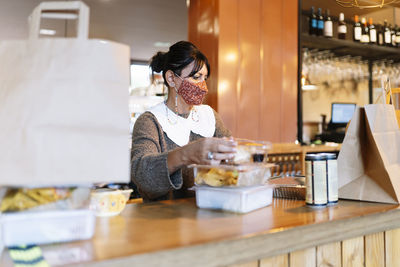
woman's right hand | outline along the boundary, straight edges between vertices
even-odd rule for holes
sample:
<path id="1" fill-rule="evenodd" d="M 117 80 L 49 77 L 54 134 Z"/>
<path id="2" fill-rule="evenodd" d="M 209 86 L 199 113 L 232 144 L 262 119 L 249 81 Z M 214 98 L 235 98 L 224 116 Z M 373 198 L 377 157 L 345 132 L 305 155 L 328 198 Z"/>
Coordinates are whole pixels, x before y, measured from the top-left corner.
<path id="1" fill-rule="evenodd" d="M 184 165 L 193 164 L 219 164 L 223 160 L 232 159 L 235 155 L 237 143 L 233 139 L 221 138 L 203 138 L 182 147 L 183 155 L 182 153 Z"/>
<path id="2" fill-rule="evenodd" d="M 174 171 L 180 167 L 184 165 L 197 164 L 213 164 L 211 165 L 219 164 L 222 160 L 226 160 L 231 159 L 235 156 L 237 143 L 235 142 L 233 138 L 213 138 L 202 138 L 188 144 L 180 148 L 170 151 L 168 158 L 168 168 L 170 173 Z"/>

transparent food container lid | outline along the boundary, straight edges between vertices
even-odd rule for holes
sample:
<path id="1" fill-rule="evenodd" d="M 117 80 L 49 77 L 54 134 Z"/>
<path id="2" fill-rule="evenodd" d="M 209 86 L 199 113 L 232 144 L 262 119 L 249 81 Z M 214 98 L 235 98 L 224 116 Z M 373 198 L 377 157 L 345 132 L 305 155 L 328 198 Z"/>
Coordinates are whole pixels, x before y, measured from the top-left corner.
<path id="1" fill-rule="evenodd" d="M 195 180 L 196 185 L 207 185 L 216 187 L 227 186 L 244 186 L 261 185 L 266 183 L 271 176 L 271 167 L 275 166 L 273 164 L 253 163 L 255 164 L 221 165 L 199 165 L 193 164 L 188 166 L 189 168 L 193 168 Z"/>
<path id="2" fill-rule="evenodd" d="M 262 162 L 266 159 L 268 152 L 272 147 L 271 143 L 267 141 L 258 141 L 246 139 L 239 138 L 235 138 L 235 140 L 238 144 L 237 149 L 237 151 L 233 160 L 234 163 L 241 163 L 258 162 Z"/>

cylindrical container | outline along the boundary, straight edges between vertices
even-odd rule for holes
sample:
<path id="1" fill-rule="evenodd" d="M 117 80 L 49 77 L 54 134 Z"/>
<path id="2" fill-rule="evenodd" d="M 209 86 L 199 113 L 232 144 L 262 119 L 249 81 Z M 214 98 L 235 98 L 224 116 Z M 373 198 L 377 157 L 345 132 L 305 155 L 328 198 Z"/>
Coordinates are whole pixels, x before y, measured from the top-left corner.
<path id="1" fill-rule="evenodd" d="M 326 159 L 326 173 L 328 188 L 327 194 L 328 202 L 329 205 L 334 204 L 338 202 L 338 188 L 337 167 L 337 157 L 335 153 L 323 153 L 323 157 L 324 155 Z"/>
<path id="2" fill-rule="evenodd" d="M 328 193 L 328 188 L 326 166 L 326 157 L 321 154 L 307 154 L 305 159 L 306 183 L 306 204 L 312 206 L 326 206 L 328 202 L 327 191 Z"/>

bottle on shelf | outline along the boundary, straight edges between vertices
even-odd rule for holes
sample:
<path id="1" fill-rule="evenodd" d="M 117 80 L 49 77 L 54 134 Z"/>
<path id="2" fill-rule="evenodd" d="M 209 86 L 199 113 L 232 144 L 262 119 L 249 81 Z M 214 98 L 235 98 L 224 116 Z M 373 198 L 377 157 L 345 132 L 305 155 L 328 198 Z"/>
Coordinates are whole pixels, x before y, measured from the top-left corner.
<path id="1" fill-rule="evenodd" d="M 346 24 L 344 20 L 344 14 L 342 13 L 339 14 L 338 31 L 338 38 L 341 39 L 346 39 L 347 28 Z"/>
<path id="2" fill-rule="evenodd" d="M 361 20 L 362 28 L 361 40 L 359 41 L 364 44 L 368 44 L 370 41 L 369 30 L 366 19 L 364 16 Z"/>
<path id="3" fill-rule="evenodd" d="M 314 7 L 312 5 L 311 9 L 311 13 L 309 19 L 309 34 L 312 35 L 316 35 L 317 33 L 317 17 L 314 11 Z"/>
<path id="4" fill-rule="evenodd" d="M 389 28 L 386 20 L 385 19 L 384 26 L 384 42 L 385 46 L 391 46 L 391 32 L 390 28 Z"/>
<path id="5" fill-rule="evenodd" d="M 384 29 L 381 23 L 380 22 L 377 26 L 377 41 L 378 45 L 384 46 L 382 45 L 386 44 L 384 42 Z"/>
<path id="6" fill-rule="evenodd" d="M 361 41 L 361 37 L 362 33 L 361 24 L 360 24 L 358 15 L 355 15 L 354 19 L 353 34 L 353 39 L 354 41 L 359 42 Z"/>
<path id="7" fill-rule="evenodd" d="M 399 47 L 400 47 L 400 28 L 396 26 L 396 46 Z"/>
<path id="8" fill-rule="evenodd" d="M 331 38 L 333 37 L 333 27 L 332 18 L 331 20 L 329 9 L 326 9 L 325 13 L 324 30 L 324 37 Z"/>
<path id="9" fill-rule="evenodd" d="M 322 11 L 321 8 L 318 8 L 317 23 L 317 35 L 319 36 L 323 36 L 324 30 L 324 19 L 322 15 Z"/>
<path id="10" fill-rule="evenodd" d="M 391 45 L 392 47 L 396 47 L 396 35 L 395 26 L 392 27 L 390 24 L 391 36 Z"/>
<path id="11" fill-rule="evenodd" d="M 374 26 L 372 18 L 369 18 L 368 29 L 369 27 L 369 42 L 372 44 L 376 44 L 377 42 L 377 33 L 375 25 Z"/>

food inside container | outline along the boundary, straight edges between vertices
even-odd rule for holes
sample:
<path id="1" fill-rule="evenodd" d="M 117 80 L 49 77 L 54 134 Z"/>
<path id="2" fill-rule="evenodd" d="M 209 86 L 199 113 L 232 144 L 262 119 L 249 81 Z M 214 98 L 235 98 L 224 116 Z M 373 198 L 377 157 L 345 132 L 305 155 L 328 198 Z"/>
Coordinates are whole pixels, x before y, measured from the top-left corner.
<path id="1" fill-rule="evenodd" d="M 92 191 L 91 196 L 90 208 L 95 211 L 95 216 L 113 216 L 117 215 L 122 212 L 125 207 L 130 195 L 133 190 L 131 189 L 122 190 L 107 188 L 97 189 Z"/>
<path id="2" fill-rule="evenodd" d="M 90 188 L 86 187 L 48 187 L 46 188 L 2 188 L 1 192 L 2 198 L 1 197 L 0 211 L 4 213 L 12 212 L 33 211 L 64 210 L 83 209 L 88 207 L 90 194 Z"/>
<path id="3" fill-rule="evenodd" d="M 195 180 L 196 185 L 207 185 L 215 187 L 228 186 L 244 186 L 261 185 L 266 183 L 268 179 L 271 175 L 271 167 L 275 165 L 271 164 L 251 164 L 229 165 L 197 165 L 193 164 L 188 166 L 189 168 L 193 168 Z"/>
<path id="4" fill-rule="evenodd" d="M 267 156 L 268 152 L 271 148 L 272 146 L 270 142 L 264 141 L 257 141 L 245 139 L 235 138 L 235 141 L 238 143 L 237 147 L 237 151 L 233 160 L 233 162 L 236 164 L 254 162 L 264 162 Z"/>
<path id="5" fill-rule="evenodd" d="M 195 186 L 193 188 L 196 192 L 196 203 L 199 208 L 214 209 L 219 209 L 233 212 L 244 213 L 270 205 L 272 202 L 272 198 L 273 186 L 269 185 L 265 185 L 242 187 L 213 187 L 205 185 Z"/>
<path id="6" fill-rule="evenodd" d="M 95 217 L 92 211 L 88 209 L 90 197 L 90 187 L 63 187 L 31 188 L 14 188 L 0 187 L 1 213 L 1 220 L 0 229 L 2 233 L 0 237 L 0 244 L 7 246 L 17 246 L 27 244 L 44 244 L 88 239 L 93 236 L 95 227 Z"/>

